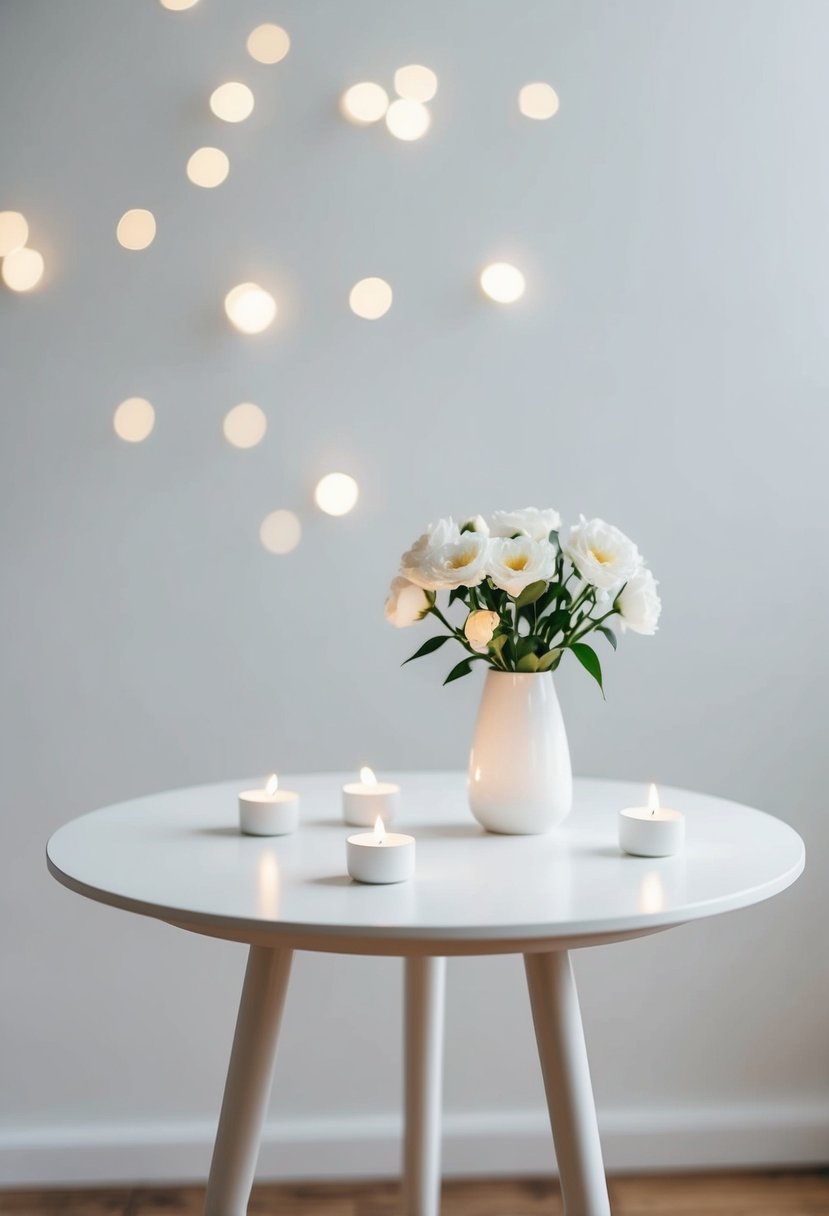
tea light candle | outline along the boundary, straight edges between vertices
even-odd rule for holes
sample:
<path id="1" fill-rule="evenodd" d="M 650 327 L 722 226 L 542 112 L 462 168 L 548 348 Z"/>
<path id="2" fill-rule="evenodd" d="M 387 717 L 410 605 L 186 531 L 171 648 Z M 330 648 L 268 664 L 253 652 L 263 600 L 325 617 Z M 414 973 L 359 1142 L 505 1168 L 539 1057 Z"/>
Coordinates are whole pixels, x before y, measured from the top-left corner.
<path id="1" fill-rule="evenodd" d="M 660 807 L 656 785 L 650 785 L 647 807 L 628 808 L 619 812 L 618 826 L 620 847 L 625 852 L 636 856 L 655 857 L 666 857 L 682 851 L 685 837 L 685 816 L 680 812 Z"/>
<path id="2" fill-rule="evenodd" d="M 363 883 L 376 884 L 387 884 L 405 881 L 413 877 L 415 865 L 415 838 L 404 834 L 386 833 L 382 819 L 378 816 L 373 832 L 354 835 L 347 839 L 347 869 L 351 878 Z"/>
<path id="3" fill-rule="evenodd" d="M 239 794 L 238 800 L 241 833 L 260 836 L 275 836 L 284 835 L 294 832 L 298 825 L 299 796 L 296 792 L 279 789 L 277 774 L 272 774 L 264 788 L 245 791 Z"/>
<path id="4" fill-rule="evenodd" d="M 380 817 L 387 823 L 393 821 L 399 809 L 400 789 L 399 785 L 387 782 L 378 782 L 374 773 L 368 766 L 360 769 L 360 781 L 346 784 L 343 788 L 343 813 L 345 822 L 349 825 L 370 827 Z"/>

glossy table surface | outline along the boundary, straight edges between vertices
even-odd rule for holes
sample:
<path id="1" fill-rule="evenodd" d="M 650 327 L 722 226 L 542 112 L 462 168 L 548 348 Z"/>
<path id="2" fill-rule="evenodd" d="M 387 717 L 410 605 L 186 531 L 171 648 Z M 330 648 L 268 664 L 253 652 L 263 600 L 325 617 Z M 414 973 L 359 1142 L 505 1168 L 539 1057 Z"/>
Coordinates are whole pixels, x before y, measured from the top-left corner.
<path id="1" fill-rule="evenodd" d="M 684 854 L 660 860 L 623 855 L 617 845 L 617 811 L 645 801 L 645 785 L 603 780 L 577 780 L 572 815 L 551 835 L 528 837 L 490 835 L 479 828 L 467 809 L 464 774 L 428 772 L 395 775 L 402 788 L 402 813 L 394 828 L 417 838 L 416 879 L 389 887 L 354 884 L 345 874 L 345 837 L 365 829 L 346 827 L 341 818 L 340 789 L 351 774 L 315 774 L 281 778 L 281 785 L 301 794 L 300 827 L 295 835 L 268 838 L 242 836 L 238 830 L 236 792 L 262 782 L 246 780 L 165 792 L 94 811 L 67 824 L 52 835 L 47 848 L 49 868 L 58 881 L 88 897 L 207 934 L 243 941 L 291 945 L 298 948 L 404 953 L 413 948 L 447 953 L 492 952 L 531 942 L 574 945 L 645 933 L 753 904 L 776 894 L 794 881 L 804 866 L 804 844 L 793 828 L 767 814 L 711 796 L 664 787 L 662 804 L 685 812 L 687 839 Z"/>

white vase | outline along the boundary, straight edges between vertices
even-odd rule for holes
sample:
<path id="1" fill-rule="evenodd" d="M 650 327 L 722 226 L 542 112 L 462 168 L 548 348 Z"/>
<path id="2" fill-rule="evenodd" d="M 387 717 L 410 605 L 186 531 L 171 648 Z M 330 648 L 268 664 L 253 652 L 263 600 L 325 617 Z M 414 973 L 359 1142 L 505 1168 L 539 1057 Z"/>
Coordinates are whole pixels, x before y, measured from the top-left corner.
<path id="1" fill-rule="evenodd" d="M 485 829 L 497 833 L 526 835 L 548 833 L 568 815 L 572 804 L 572 773 L 566 732 L 551 673 L 513 673 L 488 670 L 479 710 L 470 757 L 468 780 L 469 804 L 473 815 Z"/>

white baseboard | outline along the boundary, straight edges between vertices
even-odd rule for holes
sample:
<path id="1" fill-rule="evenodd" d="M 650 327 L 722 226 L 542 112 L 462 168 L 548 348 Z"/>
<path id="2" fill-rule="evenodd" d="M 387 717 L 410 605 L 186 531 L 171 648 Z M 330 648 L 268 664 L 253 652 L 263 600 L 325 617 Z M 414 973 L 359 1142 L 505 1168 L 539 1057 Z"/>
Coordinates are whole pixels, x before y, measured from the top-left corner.
<path id="1" fill-rule="evenodd" d="M 829 1162 L 829 1104 L 805 1103 L 796 1105 L 692 1107 L 667 1109 L 609 1110 L 599 1115 L 607 1169 L 614 1172 L 695 1168 L 799 1166 Z M 201 1181 L 206 1178 L 215 1126 L 207 1121 L 0 1129 L 0 1185 L 11 1186 L 74 1184 L 118 1184 Z M 257 1175 L 261 1179 L 297 1180 L 392 1176 L 399 1171 L 401 1122 L 398 1115 L 363 1114 L 269 1123 L 265 1130 Z M 448 1113 L 444 1120 L 444 1172 L 447 1176 L 522 1175 L 551 1173 L 555 1167 L 545 1111 Z"/>

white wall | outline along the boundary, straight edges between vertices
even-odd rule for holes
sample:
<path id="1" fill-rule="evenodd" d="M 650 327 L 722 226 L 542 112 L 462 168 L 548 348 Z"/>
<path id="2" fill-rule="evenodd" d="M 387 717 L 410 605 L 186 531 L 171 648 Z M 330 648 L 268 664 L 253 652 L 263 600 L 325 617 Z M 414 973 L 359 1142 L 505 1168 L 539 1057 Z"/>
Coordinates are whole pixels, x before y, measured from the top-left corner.
<path id="1" fill-rule="evenodd" d="M 0 1179 L 199 1177 L 206 1170 L 244 959 L 242 950 L 93 905 L 62 890 L 45 873 L 43 843 L 56 826 L 86 809 L 155 789 L 270 769 L 463 766 L 479 687 L 473 679 L 442 690 L 443 661 L 398 667 L 417 639 L 384 626 L 381 602 L 399 552 L 431 516 L 534 503 L 613 518 L 639 541 L 662 581 L 665 621 L 656 641 L 631 638 L 607 667 L 607 704 L 579 669 L 559 675 L 576 767 L 582 772 L 685 784 L 758 805 L 790 821 L 808 841 L 807 875 L 769 905 L 627 946 L 594 950 L 577 961 L 599 1107 L 612 1165 L 821 1160 L 829 1147 L 826 931 L 826 485 L 829 259 L 826 65 L 829 9 L 818 0 L 551 2 L 207 0 L 179 15 L 150 0 L 7 1 L 0 12 L 0 207 L 23 209 L 49 265 L 42 289 L 26 297 L 0 291 L 0 354 L 3 619 L 0 1076 Z M 391 1170 L 399 1095 L 399 963 L 302 956 L 290 995 L 263 1169 L 306 1173 Z M 518 959 L 451 964 L 446 1099 L 450 1169 L 547 1168 L 543 1102 Z M 336 110 L 341 89 L 414 60 L 433 66 L 441 79 L 429 137 L 414 146 L 344 124 Z M 258 340 L 233 334 L 221 314 L 223 292 L 249 276 L 273 287 L 282 308 L 277 326 Z M 314 513 L 309 497 L 317 476 L 335 467 L 354 472 L 363 490 L 358 510 L 339 522 Z M 512 310 L 485 303 L 475 290 L 480 264 L 503 256 L 526 268 L 528 295 Z M 220 434 L 224 411 L 244 399 L 266 407 L 271 429 L 259 450 L 231 451 Z M 256 537 L 260 518 L 279 505 L 302 510 L 305 541 L 290 558 L 268 557 Z M 256 112 L 236 129 L 211 120 L 205 101 L 214 84 L 238 75 L 255 88 Z M 143 394 L 157 406 L 157 430 L 144 446 L 123 445 L 110 430 L 115 404 Z M 373 273 L 390 279 L 396 303 L 383 322 L 361 323 L 345 307 L 351 283 Z M 232 176 L 218 191 L 197 191 L 183 175 L 189 152 L 211 141 L 229 150 Z M 294 49 L 275 69 L 247 60 L 245 35 L 265 18 L 287 26 Z M 159 236 L 145 254 L 126 254 L 113 239 L 117 217 L 133 205 L 155 210 Z M 563 104 L 553 123 L 522 121 L 513 103 L 519 85 L 539 77 L 554 82 Z M 380 1030 L 372 1075 L 358 1063 L 359 1047 Z"/>

